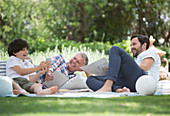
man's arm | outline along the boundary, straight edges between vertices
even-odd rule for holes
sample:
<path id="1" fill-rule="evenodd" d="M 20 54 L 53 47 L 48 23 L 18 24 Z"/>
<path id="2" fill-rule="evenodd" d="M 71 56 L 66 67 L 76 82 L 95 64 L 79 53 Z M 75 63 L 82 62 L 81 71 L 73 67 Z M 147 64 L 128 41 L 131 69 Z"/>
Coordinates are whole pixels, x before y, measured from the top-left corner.
<path id="1" fill-rule="evenodd" d="M 145 58 L 139 66 L 141 68 L 146 72 L 147 71 L 151 68 L 154 62 L 154 59 L 150 57 L 146 58 Z"/>
<path id="2" fill-rule="evenodd" d="M 92 75 L 92 74 L 85 71 L 84 71 L 87 77 L 87 78 L 94 75 Z M 83 71 L 80 67 L 77 71 Z"/>
<path id="3" fill-rule="evenodd" d="M 85 73 L 87 77 L 87 78 L 94 75 L 90 74 L 92 73 L 85 72 Z"/>

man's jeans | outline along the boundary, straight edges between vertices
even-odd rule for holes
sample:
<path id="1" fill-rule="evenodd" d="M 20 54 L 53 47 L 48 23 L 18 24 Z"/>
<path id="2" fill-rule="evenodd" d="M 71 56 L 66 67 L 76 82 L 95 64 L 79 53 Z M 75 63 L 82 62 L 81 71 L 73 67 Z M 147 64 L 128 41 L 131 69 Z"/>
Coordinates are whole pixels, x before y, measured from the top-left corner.
<path id="1" fill-rule="evenodd" d="M 136 91 L 135 86 L 137 79 L 141 76 L 146 74 L 136 63 L 130 55 L 128 54 L 122 49 L 116 46 L 114 46 L 110 49 L 109 54 L 109 64 L 107 74 L 104 76 L 91 76 L 87 79 L 86 83 L 91 90 L 96 91 L 102 87 L 107 79 L 115 81 L 114 82 L 114 84 L 112 86 L 112 91 L 114 91 L 115 92 L 117 88 L 121 88 L 126 87 L 130 89 L 130 91 L 134 92 Z"/>

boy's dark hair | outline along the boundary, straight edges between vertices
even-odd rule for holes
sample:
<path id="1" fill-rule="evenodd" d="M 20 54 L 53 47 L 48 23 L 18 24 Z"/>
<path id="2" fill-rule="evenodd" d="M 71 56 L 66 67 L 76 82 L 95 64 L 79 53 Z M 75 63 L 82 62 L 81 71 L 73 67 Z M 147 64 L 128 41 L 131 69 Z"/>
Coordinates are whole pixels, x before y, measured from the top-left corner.
<path id="1" fill-rule="evenodd" d="M 131 39 L 132 41 L 132 39 L 137 37 L 139 41 L 141 44 L 142 46 L 145 42 L 147 44 L 146 49 L 148 49 L 150 45 L 150 42 L 148 37 L 143 35 L 137 34 L 136 34 L 132 36 Z"/>
<path id="2" fill-rule="evenodd" d="M 23 50 L 23 48 L 27 48 L 28 50 L 29 46 L 29 43 L 28 45 L 27 41 L 20 39 L 17 39 L 13 40 L 13 41 L 9 43 L 8 48 L 8 52 L 9 56 L 13 56 L 11 55 L 16 56 L 12 53 L 16 53 L 20 51 L 21 50 Z"/>

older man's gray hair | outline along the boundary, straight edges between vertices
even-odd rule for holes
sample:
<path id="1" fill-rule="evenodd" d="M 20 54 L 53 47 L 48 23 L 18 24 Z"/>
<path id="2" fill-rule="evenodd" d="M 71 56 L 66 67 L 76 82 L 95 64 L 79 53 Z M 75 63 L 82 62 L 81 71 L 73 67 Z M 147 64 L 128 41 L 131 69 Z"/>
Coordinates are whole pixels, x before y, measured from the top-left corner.
<path id="1" fill-rule="evenodd" d="M 84 57 L 84 65 L 87 65 L 88 63 L 88 58 L 86 54 L 84 53 L 79 53 L 75 55 L 81 55 L 82 57 L 83 59 Z"/>

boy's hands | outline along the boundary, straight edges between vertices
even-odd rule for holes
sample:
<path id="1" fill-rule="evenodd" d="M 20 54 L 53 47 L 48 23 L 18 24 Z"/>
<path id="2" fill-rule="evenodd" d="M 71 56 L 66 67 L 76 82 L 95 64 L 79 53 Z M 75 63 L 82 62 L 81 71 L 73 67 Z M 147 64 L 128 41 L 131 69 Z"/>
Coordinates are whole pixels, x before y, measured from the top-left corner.
<path id="1" fill-rule="evenodd" d="M 43 73 L 44 73 L 48 71 L 48 67 L 41 67 L 43 68 L 39 71 L 41 75 Z"/>
<path id="2" fill-rule="evenodd" d="M 39 66 L 42 68 L 39 70 L 45 70 L 47 67 L 49 69 L 51 66 L 51 62 L 49 61 L 42 61 Z"/>

